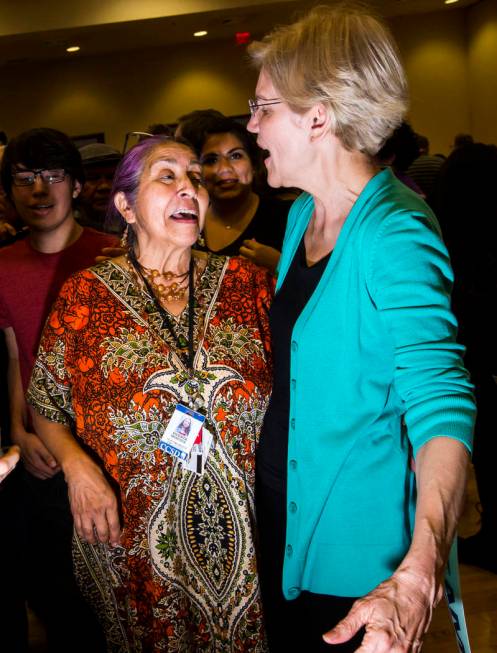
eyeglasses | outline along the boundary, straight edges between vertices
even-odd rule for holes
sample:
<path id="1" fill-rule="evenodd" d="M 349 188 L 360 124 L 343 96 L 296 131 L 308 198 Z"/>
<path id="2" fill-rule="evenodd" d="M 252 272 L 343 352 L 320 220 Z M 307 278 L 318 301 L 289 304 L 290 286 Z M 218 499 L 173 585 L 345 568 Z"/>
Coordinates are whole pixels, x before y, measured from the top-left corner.
<path id="1" fill-rule="evenodd" d="M 34 184 L 36 177 L 40 177 L 44 183 L 53 184 L 63 182 L 67 174 L 65 169 L 38 169 L 34 170 L 14 170 L 12 173 L 12 181 L 15 186 L 30 186 Z"/>
<path id="2" fill-rule="evenodd" d="M 263 102 L 258 101 L 253 99 L 249 99 L 248 102 L 249 107 L 252 117 L 256 115 L 257 112 L 261 107 L 271 105 L 282 103 L 284 101 L 276 98 L 274 99 Z"/>
<path id="3" fill-rule="evenodd" d="M 154 136 L 154 135 L 147 132 L 133 131 L 126 133 L 122 152 L 124 156 L 125 152 L 142 140 Z"/>

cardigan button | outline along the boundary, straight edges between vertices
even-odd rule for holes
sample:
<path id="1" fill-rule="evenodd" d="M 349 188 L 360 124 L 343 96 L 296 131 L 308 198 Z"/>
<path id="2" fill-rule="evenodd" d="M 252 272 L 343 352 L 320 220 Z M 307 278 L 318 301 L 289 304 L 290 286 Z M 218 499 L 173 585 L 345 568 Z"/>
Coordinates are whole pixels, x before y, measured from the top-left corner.
<path id="1" fill-rule="evenodd" d="M 293 431 L 295 428 L 295 418 L 292 418 L 290 424 Z"/>
<path id="2" fill-rule="evenodd" d="M 293 597 L 297 597 L 299 595 L 300 589 L 296 587 L 293 587 L 288 590 L 288 594 Z"/>
<path id="3" fill-rule="evenodd" d="M 297 468 L 297 462 L 295 459 L 291 459 L 289 462 L 289 466 L 292 471 L 296 470 Z"/>
<path id="4" fill-rule="evenodd" d="M 297 511 L 297 504 L 293 501 L 289 503 L 289 511 L 292 513 L 296 513 Z"/>
<path id="5" fill-rule="evenodd" d="M 292 545 L 288 544 L 286 548 L 286 553 L 287 557 L 291 557 L 293 554 L 293 549 Z"/>
<path id="6" fill-rule="evenodd" d="M 291 381 L 291 387 L 294 391 L 296 387 L 296 381 L 297 380 L 293 379 Z"/>
<path id="7" fill-rule="evenodd" d="M 298 343 L 296 341 L 292 341 L 291 348 L 293 352 L 296 352 L 298 349 Z"/>

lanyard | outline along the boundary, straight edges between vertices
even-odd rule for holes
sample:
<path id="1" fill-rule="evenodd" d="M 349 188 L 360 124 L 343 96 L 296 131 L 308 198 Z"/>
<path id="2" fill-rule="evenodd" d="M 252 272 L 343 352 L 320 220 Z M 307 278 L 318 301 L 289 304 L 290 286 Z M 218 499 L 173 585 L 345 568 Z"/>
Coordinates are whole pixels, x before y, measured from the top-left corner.
<path id="1" fill-rule="evenodd" d="M 134 251 L 130 248 L 129 255 L 129 259 L 138 275 L 142 281 L 156 308 L 161 316 L 164 328 L 168 330 L 180 351 L 187 349 L 187 353 L 186 367 L 191 373 L 193 369 L 194 353 L 194 307 L 195 303 L 194 290 L 194 266 L 193 257 L 191 258 L 189 268 L 189 279 L 188 286 L 189 290 L 188 305 L 188 339 L 186 342 L 184 336 L 178 335 L 175 331 L 169 315 L 157 299 L 153 290 L 142 272 L 140 264 L 136 258 Z"/>

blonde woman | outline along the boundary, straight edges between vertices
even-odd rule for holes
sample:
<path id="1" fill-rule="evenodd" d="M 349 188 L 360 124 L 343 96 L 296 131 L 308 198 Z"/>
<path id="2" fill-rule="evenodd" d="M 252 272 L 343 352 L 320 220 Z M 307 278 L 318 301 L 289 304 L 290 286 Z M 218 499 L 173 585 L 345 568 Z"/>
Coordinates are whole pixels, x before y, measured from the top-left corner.
<path id="1" fill-rule="evenodd" d="M 419 651 L 435 605 L 441 596 L 444 569 L 460 512 L 474 416 L 472 391 L 456 340 L 456 322 L 450 310 L 451 269 L 436 221 L 426 204 L 386 170 L 378 170 L 373 157 L 401 121 L 408 105 L 406 82 L 391 35 L 380 21 L 362 12 L 341 7 L 316 9 L 293 25 L 280 28 L 249 49 L 260 72 L 248 127 L 268 153 L 265 160 L 270 186 L 299 187 L 305 191 L 291 209 L 282 252 L 276 294 L 270 314 L 273 337 L 274 387 L 261 435 L 257 458 L 256 504 L 261 544 L 261 583 L 270 651 L 357 651 L 371 653 Z"/>

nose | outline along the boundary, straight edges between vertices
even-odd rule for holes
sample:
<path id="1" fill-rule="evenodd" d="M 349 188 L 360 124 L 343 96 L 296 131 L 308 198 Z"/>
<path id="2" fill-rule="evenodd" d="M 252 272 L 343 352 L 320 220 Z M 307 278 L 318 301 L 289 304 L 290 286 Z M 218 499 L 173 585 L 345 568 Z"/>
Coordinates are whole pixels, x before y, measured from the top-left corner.
<path id="1" fill-rule="evenodd" d="M 47 191 L 48 181 L 44 180 L 41 174 L 36 174 L 34 180 L 32 187 L 32 192 L 35 193 L 41 193 L 39 192 L 46 193 Z"/>
<path id="2" fill-rule="evenodd" d="M 246 127 L 249 132 L 254 133 L 258 133 L 259 129 L 259 124 L 258 117 L 257 118 L 258 111 L 257 110 L 253 113 L 252 113 Z"/>
<path id="3" fill-rule="evenodd" d="M 185 174 L 182 178 L 179 186 L 178 191 L 181 196 L 196 197 L 198 191 L 197 186 L 189 175 Z"/>

